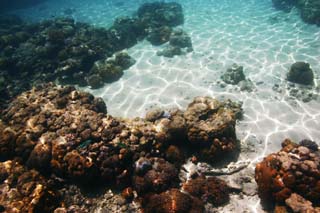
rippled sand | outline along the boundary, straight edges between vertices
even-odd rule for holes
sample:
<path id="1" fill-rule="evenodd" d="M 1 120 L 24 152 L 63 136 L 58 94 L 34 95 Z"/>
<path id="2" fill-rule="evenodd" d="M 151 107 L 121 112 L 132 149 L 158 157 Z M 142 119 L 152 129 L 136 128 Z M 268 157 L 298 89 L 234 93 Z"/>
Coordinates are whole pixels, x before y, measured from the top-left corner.
<path id="1" fill-rule="evenodd" d="M 185 18 L 185 24 L 181 27 L 192 37 L 194 51 L 184 56 L 177 56 L 173 58 L 158 57 L 155 52 L 163 47 L 153 47 L 145 40 L 132 48 L 128 49 L 129 54 L 137 60 L 136 64 L 126 71 L 123 77 L 118 81 L 97 90 L 85 89 L 105 99 L 110 115 L 127 117 L 144 116 L 146 110 L 156 106 L 168 108 L 173 107 L 185 108 L 187 103 L 191 101 L 193 97 L 207 95 L 220 98 L 227 98 L 243 102 L 244 117 L 237 125 L 237 133 L 244 150 L 240 155 L 240 160 L 249 160 L 253 163 L 249 167 L 252 171 L 254 164 L 267 154 L 279 149 L 281 141 L 285 138 L 290 138 L 296 141 L 307 138 L 320 142 L 320 99 L 305 103 L 287 95 L 285 77 L 290 65 L 296 61 L 305 61 L 309 63 L 318 77 L 320 73 L 320 28 L 312 25 L 307 25 L 301 21 L 297 12 L 285 13 L 276 11 L 272 8 L 271 1 L 265 0 L 208 0 L 204 1 L 196 0 L 178 0 L 184 6 Z M 89 4 L 87 0 L 80 4 L 75 0 L 69 2 L 71 8 L 76 9 L 73 15 L 77 20 L 90 22 L 100 26 L 109 26 L 112 22 L 113 18 L 120 15 L 131 15 L 142 1 L 130 1 L 122 3 L 104 1 L 99 5 Z M 235 86 L 220 87 L 218 83 L 221 74 L 234 63 L 244 66 L 245 76 L 255 82 L 256 92 L 242 92 Z M 63 13 L 64 8 L 59 7 L 60 0 L 40 6 L 17 12 L 33 20 L 43 13 L 42 18 L 53 14 L 58 15 Z M 245 203 L 236 197 L 232 198 L 233 202 L 221 211 L 228 211 L 237 208 L 243 208 L 253 212 L 261 212 L 257 196 L 245 197 Z M 280 93 L 275 92 L 272 88 L 275 83 L 279 84 L 284 92 Z M 28 14 L 33 10 L 33 15 Z M 315 80 L 318 85 L 319 79 Z"/>

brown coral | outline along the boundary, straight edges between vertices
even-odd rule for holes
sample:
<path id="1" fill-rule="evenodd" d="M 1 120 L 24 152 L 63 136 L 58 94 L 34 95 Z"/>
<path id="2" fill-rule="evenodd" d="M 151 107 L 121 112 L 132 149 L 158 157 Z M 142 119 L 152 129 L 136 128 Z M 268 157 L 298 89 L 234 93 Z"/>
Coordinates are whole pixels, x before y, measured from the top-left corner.
<path id="1" fill-rule="evenodd" d="M 259 196 L 266 207 L 276 204 L 282 205 L 294 192 L 300 195 L 305 199 L 317 206 L 319 205 L 320 192 L 319 188 L 320 182 L 320 172 L 319 168 L 320 156 L 319 152 L 315 149 L 311 149 L 307 147 L 315 147 L 316 143 L 309 141 L 307 144 L 305 140 L 299 145 L 294 143 L 289 140 L 285 140 L 282 145 L 284 147 L 279 152 L 271 154 L 263 159 L 264 160 L 256 165 L 255 173 L 255 177 L 258 187 Z"/>
<path id="2" fill-rule="evenodd" d="M 188 107 L 184 114 L 184 116 L 187 122 L 187 135 L 190 142 L 200 149 L 200 159 L 213 162 L 216 161 L 221 154 L 226 154 L 234 152 L 237 147 L 237 142 L 235 132 L 235 127 L 236 115 L 241 110 L 241 106 L 233 106 L 228 102 L 221 102 L 215 99 L 208 97 L 197 97 Z"/>
<path id="3" fill-rule="evenodd" d="M 161 192 L 166 190 L 173 186 L 177 185 L 178 181 L 178 172 L 176 168 L 170 163 L 160 158 L 149 158 L 151 159 L 144 158 L 140 158 L 135 164 L 135 175 L 133 178 L 133 185 L 139 194 L 150 192 Z"/>
<path id="4" fill-rule="evenodd" d="M 202 202 L 198 199 L 196 198 L 181 192 L 177 189 L 174 188 L 160 194 L 154 194 L 150 196 L 149 196 L 143 201 L 144 205 L 144 211 L 147 213 L 151 212 L 164 213 L 176 213 L 183 212 L 196 213 L 203 212 L 204 210 L 204 206 Z"/>
<path id="5" fill-rule="evenodd" d="M 51 212 L 59 205 L 60 199 L 58 194 L 44 177 L 40 175 L 37 171 L 33 170 L 28 170 L 19 163 L 13 160 L 14 161 L 6 161 L 0 163 L 0 201 L 1 205 L 6 212 Z"/>
<path id="6" fill-rule="evenodd" d="M 222 102 L 208 98 L 196 98 L 186 112 L 176 109 L 164 111 L 151 116 L 148 120 L 140 118 L 130 119 L 115 118 L 106 114 L 106 107 L 101 98 L 95 98 L 90 93 L 81 92 L 70 86 L 60 87 L 53 84 L 46 84 L 35 88 L 20 95 L 5 109 L 1 112 L 0 133 L 2 137 L 0 144 L 3 160 L 20 157 L 30 169 L 34 168 L 41 172 L 54 181 L 60 182 L 64 179 L 82 185 L 89 183 L 102 183 L 115 184 L 124 188 L 131 187 L 136 190 L 139 196 L 146 196 L 151 193 L 160 193 L 179 185 L 178 169 L 188 156 L 187 149 L 191 146 L 197 147 L 195 151 L 201 156 L 203 160 L 214 161 L 216 157 L 224 153 L 231 152 L 235 149 L 235 141 L 234 126 L 236 109 L 230 103 Z M 208 178 L 199 192 L 204 200 L 208 199 L 217 205 L 224 202 L 226 197 L 223 190 L 214 187 L 215 181 Z M 176 192 L 167 192 L 177 197 L 177 209 L 184 208 L 179 206 L 188 200 L 196 205 L 199 211 L 199 204 L 194 197 Z M 192 128 L 199 128 L 198 124 L 204 122 L 204 126 L 209 126 L 217 123 L 221 120 L 225 121 L 227 116 L 231 120 L 221 125 L 216 125 L 217 128 L 201 129 L 192 133 Z M 208 191 L 209 189 L 215 192 L 219 191 L 221 196 L 213 199 Z M 295 180 L 290 175 L 283 177 L 287 182 L 293 184 Z M 133 192 L 125 191 L 124 195 L 129 200 L 133 198 Z M 67 199 L 73 197 L 66 191 L 62 196 Z M 213 103 L 220 107 L 214 109 L 210 108 Z M 204 105 L 207 112 L 198 111 Z M 2 180 L 6 179 L 7 175 L 1 175 Z M 34 185 L 25 185 L 27 190 Z M 194 209 L 192 205 L 185 209 Z M 312 166 L 310 162 L 306 162 L 308 166 Z M 66 203 L 71 205 L 72 201 Z"/>
<path id="7" fill-rule="evenodd" d="M 189 180 L 185 183 L 183 184 L 182 189 L 187 192 L 191 195 L 197 197 L 201 199 L 205 202 L 209 202 L 216 206 L 223 204 L 229 201 L 229 188 L 226 183 L 222 180 L 215 177 L 208 177 L 208 178 L 201 176 L 197 177 L 197 178 Z"/>

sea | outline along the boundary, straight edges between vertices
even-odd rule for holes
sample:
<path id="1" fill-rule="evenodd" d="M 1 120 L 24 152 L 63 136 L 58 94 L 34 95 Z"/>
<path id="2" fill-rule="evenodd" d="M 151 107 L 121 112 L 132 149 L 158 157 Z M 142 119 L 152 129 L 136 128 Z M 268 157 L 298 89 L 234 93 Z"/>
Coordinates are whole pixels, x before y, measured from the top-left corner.
<path id="1" fill-rule="evenodd" d="M 193 51 L 172 57 L 164 57 L 157 54 L 166 44 L 158 46 L 153 45 L 145 39 L 140 41 L 135 45 L 125 50 L 131 57 L 135 59 L 136 63 L 124 71 L 123 76 L 116 81 L 104 84 L 101 88 L 93 89 L 88 86 L 77 86 L 81 90 L 87 91 L 104 100 L 111 115 L 124 118 L 144 117 L 147 111 L 156 107 L 165 108 L 176 107 L 184 110 L 196 96 L 209 96 L 223 100 L 230 99 L 234 101 L 241 102 L 244 113 L 242 118 L 236 124 L 237 138 L 241 141 L 241 145 L 253 150 L 240 154 L 239 160 L 250 161 L 252 168 L 268 154 L 278 151 L 281 147 L 281 143 L 286 137 L 298 142 L 303 139 L 309 139 L 320 143 L 320 99 L 319 95 L 320 73 L 320 26 L 303 22 L 297 8 L 292 8 L 289 12 L 275 9 L 271 0 L 174 0 L 182 6 L 184 15 L 184 23 L 176 27 L 184 30 L 190 37 L 192 41 Z M 14 14 L 29 22 L 36 22 L 59 17 L 71 17 L 77 22 L 84 22 L 96 27 L 109 28 L 117 17 L 134 16 L 138 8 L 144 3 L 155 2 L 144 0 L 47 0 L 25 5 L 11 5 L 10 10 L 3 9 L 1 13 Z M 308 63 L 314 74 L 314 85 L 310 87 L 292 83 L 287 80 L 287 75 L 292 64 L 299 61 Z M 257 195 L 245 198 L 232 197 L 232 203 L 219 210 L 222 212 L 230 212 L 231 206 L 245 210 L 235 212 L 262 212 Z M 251 83 L 249 90 L 242 86 L 224 83 L 221 77 L 234 64 L 241 66 L 246 77 Z M 305 93 L 309 98 L 304 97 Z"/>

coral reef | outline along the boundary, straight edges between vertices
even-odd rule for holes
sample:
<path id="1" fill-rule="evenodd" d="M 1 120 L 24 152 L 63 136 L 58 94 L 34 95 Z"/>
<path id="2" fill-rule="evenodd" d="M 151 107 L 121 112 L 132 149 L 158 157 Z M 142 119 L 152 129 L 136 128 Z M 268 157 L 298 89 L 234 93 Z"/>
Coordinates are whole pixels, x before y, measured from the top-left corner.
<path id="1" fill-rule="evenodd" d="M 104 83 L 112 82 L 117 80 L 123 75 L 123 71 L 131 66 L 135 63 L 135 60 L 128 55 L 127 53 L 123 52 L 119 52 L 112 58 L 107 58 L 109 59 L 102 60 L 95 62 L 90 71 L 90 75 L 87 79 L 88 85 L 90 85 L 93 89 L 101 87 Z"/>
<path id="2" fill-rule="evenodd" d="M 291 65 L 290 69 L 287 75 L 287 80 L 291 82 L 306 85 L 313 85 L 314 77 L 314 75 L 312 69 L 311 69 L 309 64 L 304 62 L 295 62 L 295 63 Z"/>
<path id="3" fill-rule="evenodd" d="M 224 181 L 219 179 L 215 177 L 209 177 L 207 178 L 203 176 L 199 176 L 194 179 L 188 180 L 187 182 L 183 184 L 182 189 L 191 195 L 199 198 L 205 202 L 209 202 L 216 206 L 221 205 L 228 202 L 229 200 L 229 189 L 227 185 Z"/>
<path id="4" fill-rule="evenodd" d="M 54 209 L 60 205 L 60 198 L 59 193 L 57 193 L 48 180 L 41 175 L 35 170 L 29 170 L 20 164 L 19 161 L 13 160 L 9 160 L 4 162 L 0 162 L 0 208 L 3 210 L 0 212 L 53 212 Z"/>
<path id="5" fill-rule="evenodd" d="M 50 84 L 42 87 L 40 86 L 28 92 L 24 93 L 11 103 L 10 107 L 4 110 L 2 118 L 9 126 L 1 133 L 8 135 L 2 142 L 5 157 L 20 156 L 25 160 L 29 166 L 41 170 L 51 170 L 63 177 L 68 177 L 80 181 L 90 177 L 100 176 L 111 179 L 122 174 L 125 176 L 126 169 L 119 169 L 123 166 L 127 165 L 127 161 L 130 155 L 130 150 L 120 146 L 120 140 L 117 144 L 107 143 L 103 141 L 111 141 L 115 136 L 121 132 L 123 124 L 110 116 L 105 116 L 106 111 L 106 107 L 104 103 L 101 99 L 95 99 L 91 94 L 76 91 L 73 87 L 58 88 Z"/>
<path id="6" fill-rule="evenodd" d="M 305 22 L 313 24 L 318 24 L 316 25 L 320 26 L 320 2 L 316 0 L 298 0 L 297 6 L 300 10 L 301 14 L 301 17 Z"/>
<path id="7" fill-rule="evenodd" d="M 206 161 L 213 162 L 217 160 L 220 156 L 232 153 L 237 150 L 237 142 L 235 132 L 235 118 L 237 113 L 241 110 L 241 106 L 237 105 L 233 106 L 227 104 L 227 102 L 219 102 L 218 100 L 207 97 L 199 97 L 194 99 L 194 101 L 188 105 L 187 109 L 184 114 L 187 125 L 187 135 L 189 140 L 199 151 L 199 158 Z"/>
<path id="8" fill-rule="evenodd" d="M 304 198 L 298 194 L 294 193 L 292 193 L 289 198 L 285 200 L 287 206 L 294 212 L 319 212 L 320 210 L 320 208 L 319 207 L 315 208 L 312 207 L 312 203 Z"/>
<path id="9" fill-rule="evenodd" d="M 319 167 L 320 157 L 317 144 L 314 141 L 304 140 L 297 144 L 287 139 L 282 144 L 282 148 L 279 152 L 271 154 L 264 158 L 264 160 L 256 165 L 255 174 L 255 178 L 258 185 L 258 194 L 266 208 L 272 208 L 275 206 L 282 206 L 294 209 L 298 208 L 298 205 L 303 206 L 310 207 L 312 203 L 315 207 L 319 207 L 319 202 L 320 192 L 319 188 L 320 180 L 320 174 Z M 296 196 L 295 194 L 302 196 L 302 198 Z"/>
<path id="10" fill-rule="evenodd" d="M 171 164 L 163 159 L 159 158 L 145 158 L 143 157 L 138 159 L 135 163 L 135 170 L 133 180 L 133 185 L 137 192 L 141 194 L 148 192 L 158 192 L 156 193 L 162 192 L 174 186 L 178 185 L 178 172 L 176 168 Z"/>
<path id="11" fill-rule="evenodd" d="M 153 28 L 161 26 L 167 26 L 172 27 L 180 25 L 184 23 L 184 17 L 182 8 L 180 4 L 173 2 L 168 3 L 162 2 L 155 2 L 151 3 L 146 3 L 139 7 L 137 14 L 140 20 L 144 23 L 145 23 L 148 28 Z"/>
<path id="12" fill-rule="evenodd" d="M 162 50 L 157 51 L 157 55 L 167 57 L 172 57 L 176 55 L 182 55 L 187 53 L 193 51 L 193 49 L 191 39 L 186 32 L 185 32 L 181 29 L 174 29 L 170 35 L 169 40 L 169 44 Z"/>
<path id="13" fill-rule="evenodd" d="M 115 118 L 107 114 L 107 109 L 101 98 L 95 98 L 89 93 L 78 91 L 73 86 L 55 86 L 52 82 L 36 87 L 16 97 L 7 108 L 1 112 L 0 129 L 0 139 L 1 160 L 11 160 L 17 157 L 32 171 L 37 171 L 45 175 L 50 183 L 58 183 L 59 193 L 65 206 L 57 206 L 56 212 L 84 211 L 90 209 L 99 202 L 99 198 L 88 198 L 76 188 L 63 186 L 69 183 L 82 185 L 111 184 L 119 189 L 123 189 L 122 194 L 124 203 L 129 202 L 138 196 L 142 203 L 146 203 L 145 209 L 159 208 L 166 212 L 170 202 L 177 202 L 177 209 L 202 209 L 204 205 L 200 204 L 198 199 L 172 189 L 180 185 L 179 169 L 188 157 L 198 155 L 199 159 L 212 163 L 219 160 L 218 156 L 234 153 L 237 149 L 235 133 L 235 121 L 241 111 L 241 105 L 228 101 L 223 102 L 207 97 L 198 97 L 189 105 L 186 111 L 175 109 L 166 110 L 156 109 L 147 113 L 146 118 L 125 119 Z M 205 197 L 216 205 L 223 204 L 228 197 L 228 193 L 223 182 L 214 178 L 198 179 L 186 183 L 186 190 L 206 201 Z M 124 67 L 128 63 L 126 55 L 115 57 L 114 61 L 121 61 Z M 158 197 L 165 202 L 161 205 L 153 202 Z M 183 206 L 187 199 L 191 206 Z M 212 195 L 218 192 L 220 197 Z M 165 194 L 169 194 L 169 198 L 164 198 Z M 192 192 L 196 188 L 199 192 Z M 192 153 L 188 151 L 191 147 Z M 150 203 L 145 201 L 150 199 Z"/>
<path id="14" fill-rule="evenodd" d="M 245 76 L 243 72 L 243 67 L 236 64 L 234 64 L 229 68 L 228 68 L 226 72 L 221 76 L 221 78 L 225 83 L 230 84 L 236 85 L 237 84 L 241 81 L 245 80 Z"/>
<path id="15" fill-rule="evenodd" d="M 201 200 L 198 199 L 187 194 L 181 192 L 177 189 L 174 188 L 160 194 L 153 194 L 149 196 L 144 200 L 143 204 L 144 212 L 148 213 L 155 212 L 163 213 L 180 212 L 188 212 L 193 213 L 200 212 L 204 212 L 204 206 Z"/>
<path id="16" fill-rule="evenodd" d="M 0 32 L 0 46 L 4 50 L 0 52 L 0 75 L 5 84 L 0 90 L 5 95 L 10 97 L 14 96 L 27 89 L 34 84 L 57 80 L 63 83 L 85 85 L 91 84 L 97 86 L 96 79 L 100 78 L 102 82 L 109 82 L 117 80 L 122 74 L 123 70 L 128 68 L 134 62 L 128 55 L 124 56 L 122 52 L 116 55 L 122 59 L 116 60 L 114 64 L 121 67 L 121 69 L 109 68 L 97 73 L 95 66 L 96 61 L 109 59 L 116 52 L 134 45 L 137 41 L 136 36 L 134 42 L 121 41 L 125 36 L 119 37 L 117 29 L 119 28 L 117 21 L 111 29 L 105 29 L 95 28 L 87 24 L 81 23 L 77 23 L 73 20 L 68 18 L 59 18 L 52 20 L 43 21 L 36 24 L 31 24 L 25 23 L 17 18 L 0 18 L 0 25 L 7 29 Z M 127 37 L 135 34 L 129 32 L 125 32 Z M 125 61 L 120 61 L 125 57 Z M 91 75 L 97 75 L 96 78 Z M 128 28 L 134 31 L 135 29 Z M 103 85 L 101 82 L 99 86 Z"/>
<path id="17" fill-rule="evenodd" d="M 307 22 L 307 23 L 320 25 L 320 2 L 317 0 L 272 0 L 272 2 L 275 8 L 283 11 L 288 12 L 295 6 L 296 7 L 300 10 L 300 14 L 303 21 Z"/>
<path id="18" fill-rule="evenodd" d="M 153 45 L 160 45 L 165 43 L 169 41 L 172 29 L 170 27 L 166 26 L 160 26 L 162 27 L 152 28 L 148 31 L 148 33 L 147 40 Z"/>
<path id="19" fill-rule="evenodd" d="M 101 87 L 106 83 L 112 82 L 118 80 L 122 75 L 124 70 L 129 68 L 135 61 L 127 54 L 122 52 L 118 52 L 131 47 L 141 40 L 145 38 L 155 45 L 159 45 L 169 41 L 171 37 L 172 27 L 182 24 L 184 20 L 182 8 L 178 3 L 170 3 L 156 2 L 144 4 L 138 9 L 137 17 L 120 17 L 116 18 L 112 26 L 108 29 L 94 27 L 84 23 L 78 22 L 70 18 L 56 18 L 52 20 L 46 20 L 39 23 L 27 23 L 14 16 L 0 16 L 0 47 L 2 51 L 0 51 L 0 100 L 6 101 L 37 84 L 46 82 L 57 81 L 61 84 L 78 84 L 81 86 L 90 86 L 95 89 Z M 188 43 L 192 43 L 189 37 Z M 181 54 L 176 52 L 173 54 Z"/>
<path id="20" fill-rule="evenodd" d="M 234 64 L 229 68 L 227 69 L 225 73 L 221 76 L 221 78 L 226 84 L 237 85 L 238 85 L 241 91 L 246 91 L 250 92 L 253 91 L 254 87 L 255 87 L 253 83 L 250 79 L 246 79 L 246 78 L 243 71 L 243 67 L 238 65 L 239 64 Z"/>

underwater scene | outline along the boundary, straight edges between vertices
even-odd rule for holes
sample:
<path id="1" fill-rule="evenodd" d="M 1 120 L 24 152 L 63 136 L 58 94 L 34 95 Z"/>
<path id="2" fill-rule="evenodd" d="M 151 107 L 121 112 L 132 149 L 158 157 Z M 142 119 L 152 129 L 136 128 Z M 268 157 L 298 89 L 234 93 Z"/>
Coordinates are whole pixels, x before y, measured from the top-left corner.
<path id="1" fill-rule="evenodd" d="M 225 213 L 304 212 L 320 212 L 320 0 L 171 0 L 162 1 L 138 0 L 0 0 L 0 212 L 109 213 L 180 213 L 221 212 Z"/>

